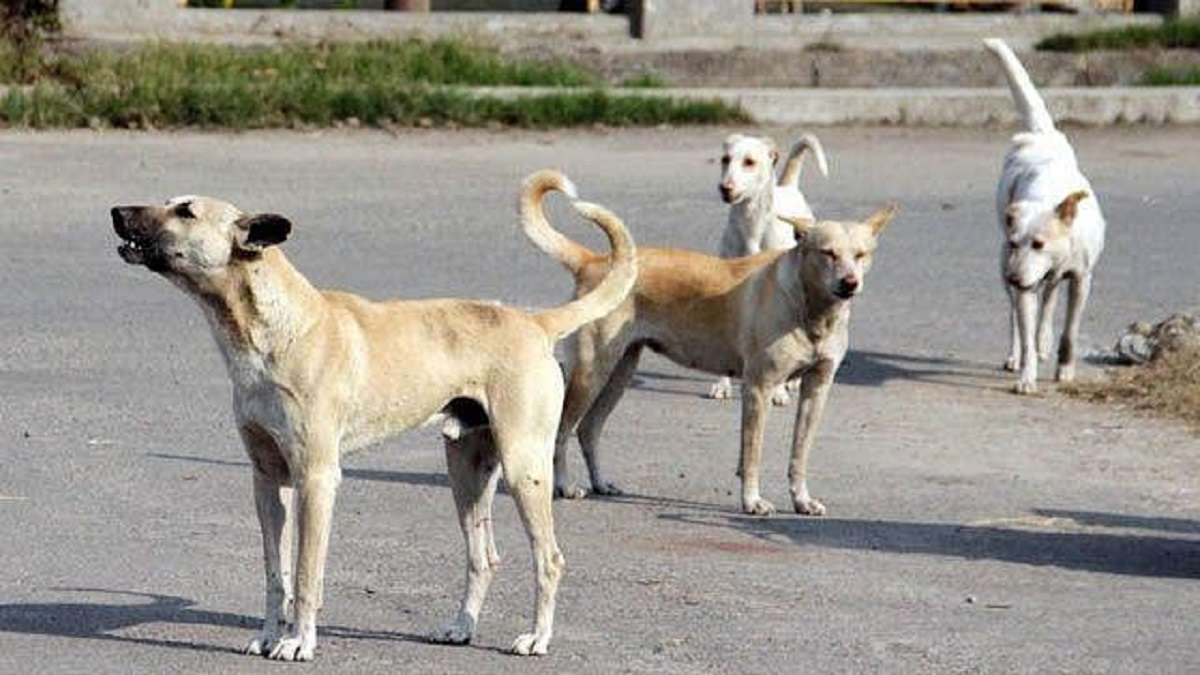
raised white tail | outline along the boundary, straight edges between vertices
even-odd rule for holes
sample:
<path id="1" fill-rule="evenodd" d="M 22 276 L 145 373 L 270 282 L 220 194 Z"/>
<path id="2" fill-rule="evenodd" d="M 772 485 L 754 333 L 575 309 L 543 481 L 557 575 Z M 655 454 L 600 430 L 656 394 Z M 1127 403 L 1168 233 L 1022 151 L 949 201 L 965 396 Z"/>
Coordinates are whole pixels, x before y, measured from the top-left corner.
<path id="1" fill-rule="evenodd" d="M 817 137 L 811 134 L 804 134 L 793 146 L 785 164 L 784 171 L 778 182 L 778 186 L 786 186 L 797 187 L 802 167 L 805 152 L 810 149 L 816 157 L 818 169 L 823 177 L 828 177 L 828 164 L 821 144 Z"/>
<path id="2" fill-rule="evenodd" d="M 1003 67 L 1015 102 L 1025 121 L 1027 131 L 1037 133 L 1055 131 L 1055 125 L 1043 99 L 1037 90 L 1024 67 L 1010 48 L 1002 39 L 996 38 L 983 39 L 984 46 L 996 55 Z"/>

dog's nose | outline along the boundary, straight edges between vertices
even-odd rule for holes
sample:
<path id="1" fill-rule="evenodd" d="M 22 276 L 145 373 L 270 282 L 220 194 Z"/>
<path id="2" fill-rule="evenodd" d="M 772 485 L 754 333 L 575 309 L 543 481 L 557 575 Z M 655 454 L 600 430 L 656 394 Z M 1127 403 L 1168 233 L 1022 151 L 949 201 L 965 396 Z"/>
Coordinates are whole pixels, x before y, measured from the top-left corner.
<path id="1" fill-rule="evenodd" d="M 1006 277 L 1007 283 L 1012 286 L 1016 287 L 1020 287 L 1021 285 L 1019 276 L 1015 274 L 1011 274 Z"/>
<path id="2" fill-rule="evenodd" d="M 841 289 L 848 293 L 851 293 L 855 291 L 859 288 L 860 284 L 859 280 L 854 278 L 845 278 L 840 281 Z"/>

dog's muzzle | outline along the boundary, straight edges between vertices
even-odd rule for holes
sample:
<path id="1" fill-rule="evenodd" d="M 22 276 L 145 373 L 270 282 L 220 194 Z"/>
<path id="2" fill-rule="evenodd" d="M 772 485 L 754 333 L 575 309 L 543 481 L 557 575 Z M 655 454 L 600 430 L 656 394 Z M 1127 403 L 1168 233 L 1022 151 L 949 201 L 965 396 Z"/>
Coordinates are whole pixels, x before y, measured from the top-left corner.
<path id="1" fill-rule="evenodd" d="M 861 286 L 860 282 L 856 280 L 848 280 L 844 279 L 839 281 L 838 285 L 834 290 L 834 295 L 842 299 L 847 300 L 853 298 L 858 292 Z"/>
<path id="2" fill-rule="evenodd" d="M 150 244 L 148 239 L 134 230 L 131 224 L 135 217 L 135 207 L 113 207 L 111 211 L 114 231 L 122 241 L 116 250 L 125 263 L 139 265 L 146 264 L 147 254 Z"/>
<path id="3" fill-rule="evenodd" d="M 725 203 L 730 204 L 734 203 L 736 201 L 735 196 L 736 198 L 733 188 L 722 185 L 720 185 L 718 189 L 722 199 Z"/>

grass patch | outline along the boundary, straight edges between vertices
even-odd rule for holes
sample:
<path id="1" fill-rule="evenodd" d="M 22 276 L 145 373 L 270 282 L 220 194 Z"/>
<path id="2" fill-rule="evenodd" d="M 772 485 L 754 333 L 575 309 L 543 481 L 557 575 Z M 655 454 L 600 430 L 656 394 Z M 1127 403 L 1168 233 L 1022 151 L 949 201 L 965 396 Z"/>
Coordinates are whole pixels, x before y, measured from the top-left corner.
<path id="1" fill-rule="evenodd" d="M 198 127 L 242 129 L 297 126 L 327 126 L 351 118 L 364 125 L 451 124 L 477 126 L 497 123 L 525 127 L 605 125 L 708 124 L 745 121 L 745 115 L 735 108 L 716 102 L 693 102 L 653 97 L 613 96 L 591 88 L 600 86 L 597 77 L 570 64 L 506 60 L 494 52 L 453 41 L 413 41 L 325 46 L 289 46 L 253 50 L 206 46 L 156 45 L 125 52 L 50 55 L 42 58 L 32 70 L 17 66 L 16 58 L 0 50 L 0 74 L 25 87 L 11 89 L 0 102 L 0 124 L 35 128 L 95 126 L 130 127 Z M 572 89 L 561 93 L 505 98 L 476 95 L 462 89 L 469 86 L 533 86 Z"/>
<path id="2" fill-rule="evenodd" d="M 1036 49 L 1045 51 L 1078 52 L 1098 50 L 1123 50 L 1155 47 L 1162 48 L 1200 48 L 1200 19 L 1181 19 L 1167 21 L 1157 26 L 1131 26 L 1072 34 L 1060 33 L 1046 37 L 1037 43 Z"/>
<path id="3" fill-rule="evenodd" d="M 651 72 L 643 72 L 625 79 L 620 85 L 627 88 L 665 88 L 669 86 L 667 81 L 664 77 L 657 73 Z"/>
<path id="4" fill-rule="evenodd" d="M 1139 83 L 1146 86 L 1200 86 L 1200 66 L 1183 66 L 1179 67 L 1154 67 L 1145 72 Z"/>
<path id="5" fill-rule="evenodd" d="M 1064 386 L 1060 389 L 1069 395 L 1089 401 L 1124 405 L 1139 411 L 1184 420 L 1200 433 L 1200 349 L 1183 349 L 1163 353 L 1160 357 L 1143 366 L 1137 366 L 1110 371 L 1105 380 Z"/>

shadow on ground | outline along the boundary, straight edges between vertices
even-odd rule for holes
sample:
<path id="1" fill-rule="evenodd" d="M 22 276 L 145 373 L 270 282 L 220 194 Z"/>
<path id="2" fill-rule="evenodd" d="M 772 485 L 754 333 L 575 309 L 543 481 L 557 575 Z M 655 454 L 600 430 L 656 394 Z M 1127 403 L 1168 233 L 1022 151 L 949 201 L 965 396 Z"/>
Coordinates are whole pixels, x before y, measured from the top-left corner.
<path id="1" fill-rule="evenodd" d="M 147 624 L 203 625 L 247 630 L 246 640 L 261 626 L 261 619 L 237 614 L 197 609 L 194 601 L 182 597 L 140 592 L 82 588 L 55 588 L 54 592 L 109 596 L 133 602 L 59 602 L 0 604 L 0 632 L 92 639 L 167 648 L 223 653 L 240 653 L 231 646 L 220 646 L 186 641 L 121 635 L 114 633 Z M 336 626 L 320 625 L 318 635 L 351 639 L 404 641 L 426 643 L 423 637 L 394 632 L 368 631 Z"/>
<path id="2" fill-rule="evenodd" d="M 441 487 L 449 487 L 449 482 L 445 473 L 404 472 L 367 469 L 343 468 L 343 477 L 354 479 L 403 483 L 413 485 Z M 149 457 L 168 460 L 189 462 L 249 469 L 251 465 L 247 462 L 217 459 L 187 455 L 181 455 L 165 453 L 147 453 Z"/>
<path id="3" fill-rule="evenodd" d="M 724 528 L 776 543 L 790 542 L 803 547 L 819 547 L 912 555 L 946 556 L 972 560 L 989 560 L 1111 574 L 1172 578 L 1200 578 L 1200 540 L 1087 532 L 1067 532 L 970 526 L 951 523 L 922 523 L 891 521 L 791 518 L 784 517 L 762 518 L 729 515 L 715 516 L 665 512 L 659 518 L 695 526 Z M 1114 514 L 1075 514 L 1108 522 L 1131 523 L 1160 523 L 1164 519 L 1121 516 Z M 1168 527 L 1178 527 L 1181 523 L 1171 522 Z M 1187 527 L 1200 527 L 1194 521 Z"/>

